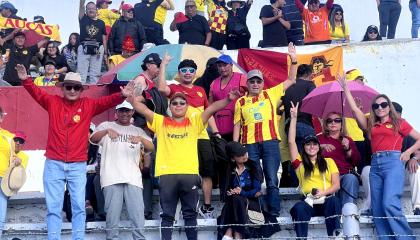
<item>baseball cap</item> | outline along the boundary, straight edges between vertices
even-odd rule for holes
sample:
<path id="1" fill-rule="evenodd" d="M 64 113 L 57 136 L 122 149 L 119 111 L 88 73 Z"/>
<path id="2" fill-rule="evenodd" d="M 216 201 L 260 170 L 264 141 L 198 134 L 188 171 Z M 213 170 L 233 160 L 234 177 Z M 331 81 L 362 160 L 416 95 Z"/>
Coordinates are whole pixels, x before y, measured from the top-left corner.
<path id="1" fill-rule="evenodd" d="M 26 39 L 26 36 L 24 32 L 23 31 L 19 31 L 15 33 L 14 38 L 20 36 L 24 36 Z"/>
<path id="2" fill-rule="evenodd" d="M 130 4 L 123 4 L 121 8 L 123 11 L 128 11 L 133 9 L 133 6 Z"/>
<path id="3" fill-rule="evenodd" d="M 143 62 L 144 64 L 149 63 L 160 65 L 162 61 L 160 57 L 157 53 L 153 53 L 149 54 L 144 58 Z"/>
<path id="4" fill-rule="evenodd" d="M 188 104 L 188 102 L 187 98 L 185 94 L 181 92 L 177 92 L 173 94 L 170 98 L 170 102 L 176 98 L 180 98 L 184 99 Z"/>
<path id="5" fill-rule="evenodd" d="M 116 106 L 116 110 L 123 108 L 127 108 L 128 109 L 133 110 L 133 107 L 129 102 L 125 101 L 124 102 Z"/>
<path id="6" fill-rule="evenodd" d="M 45 21 L 43 16 L 38 15 L 33 17 L 33 22 L 40 22 L 44 23 Z"/>
<path id="7" fill-rule="evenodd" d="M 308 144 L 306 143 L 314 142 L 319 144 L 319 142 L 318 138 L 314 135 L 308 135 L 304 138 L 303 143 L 304 144 Z"/>
<path id="8" fill-rule="evenodd" d="M 236 157 L 240 157 L 244 156 L 247 152 L 247 149 L 238 142 L 234 141 L 227 143 L 225 148 L 226 150 L 227 155 L 231 158 Z"/>
<path id="9" fill-rule="evenodd" d="M 318 0 L 309 0 L 308 3 L 308 4 L 317 3 L 320 1 Z"/>
<path id="10" fill-rule="evenodd" d="M 264 80 L 263 75 L 261 71 L 257 69 L 256 69 L 249 71 L 247 74 L 247 80 L 249 80 L 256 77 L 257 78 L 261 78 L 259 79 Z"/>
<path id="11" fill-rule="evenodd" d="M 16 131 L 18 132 L 15 132 L 15 135 L 13 139 L 15 139 L 19 138 L 23 140 L 24 141 L 28 140 L 27 139 L 27 136 L 23 133 L 25 132 L 20 131 Z"/>
<path id="12" fill-rule="evenodd" d="M 216 62 L 217 63 L 222 62 L 228 64 L 232 64 L 233 62 L 232 58 L 229 55 L 223 54 L 219 56 Z"/>
<path id="13" fill-rule="evenodd" d="M 56 67 L 56 65 L 55 61 L 50 60 L 48 60 L 46 61 L 45 62 L 43 65 L 43 66 L 50 65 L 54 65 L 52 66 Z"/>

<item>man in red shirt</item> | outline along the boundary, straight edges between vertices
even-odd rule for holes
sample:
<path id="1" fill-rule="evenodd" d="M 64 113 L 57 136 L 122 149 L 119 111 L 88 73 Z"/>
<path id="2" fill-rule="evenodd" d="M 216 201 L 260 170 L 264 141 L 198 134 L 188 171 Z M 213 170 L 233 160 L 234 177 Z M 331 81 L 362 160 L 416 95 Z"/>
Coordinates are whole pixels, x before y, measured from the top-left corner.
<path id="1" fill-rule="evenodd" d="M 81 97 L 82 91 L 88 88 L 83 86 L 80 74 L 71 72 L 67 73 L 63 82 L 57 83 L 56 86 L 61 88 L 63 93 L 63 97 L 49 94 L 34 84 L 31 77 L 27 75 L 26 67 L 19 64 L 16 69 L 23 86 L 34 99 L 42 107 L 48 112 L 49 122 L 48 138 L 46 149 L 43 182 L 47 208 L 48 212 L 47 217 L 48 239 L 60 239 L 61 227 L 62 221 L 61 212 L 64 195 L 64 188 L 65 184 L 71 194 L 72 215 L 72 239 L 84 239 L 85 225 L 86 216 L 85 211 L 86 160 L 87 162 L 89 128 L 92 118 L 110 108 L 119 104 L 133 92 L 134 82 L 130 83 L 125 87 L 121 87 L 121 92 L 95 99 L 85 97 Z"/>
<path id="2" fill-rule="evenodd" d="M 193 85 L 193 81 L 195 77 L 197 66 L 193 60 L 185 59 L 178 64 L 178 75 L 180 79 L 180 84 L 172 84 L 168 86 L 166 83 L 165 74 L 166 66 L 172 59 L 167 53 L 162 60 L 158 84 L 158 88 L 161 93 L 169 97 L 178 92 L 182 92 L 187 98 L 189 106 L 187 114 L 190 116 L 194 116 L 196 114 L 201 114 L 209 106 L 205 90 L 201 87 Z M 205 218 L 212 218 L 212 216 L 214 209 L 211 205 L 212 177 L 216 176 L 215 162 L 208 134 L 205 129 L 199 136 L 198 141 L 199 172 L 202 179 L 202 186 L 204 198 L 204 204 L 200 209 L 199 213 Z M 210 128 L 212 133 L 220 137 L 214 118 L 212 116 L 208 122 Z"/>

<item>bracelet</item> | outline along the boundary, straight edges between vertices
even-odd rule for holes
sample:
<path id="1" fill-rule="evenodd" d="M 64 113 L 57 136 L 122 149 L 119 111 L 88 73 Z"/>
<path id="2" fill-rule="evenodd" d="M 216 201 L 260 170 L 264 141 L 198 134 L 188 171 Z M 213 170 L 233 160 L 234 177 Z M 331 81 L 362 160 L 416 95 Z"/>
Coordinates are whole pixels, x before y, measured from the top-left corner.
<path id="1" fill-rule="evenodd" d="M 297 61 L 293 61 L 292 60 L 291 65 L 297 65 L 299 63 Z"/>

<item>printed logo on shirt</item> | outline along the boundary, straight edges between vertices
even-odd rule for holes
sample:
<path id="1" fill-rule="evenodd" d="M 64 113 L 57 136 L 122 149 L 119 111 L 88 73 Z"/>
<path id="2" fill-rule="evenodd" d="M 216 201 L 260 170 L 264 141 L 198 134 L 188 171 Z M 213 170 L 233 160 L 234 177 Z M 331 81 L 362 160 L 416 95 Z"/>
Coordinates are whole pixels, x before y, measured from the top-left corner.
<path id="1" fill-rule="evenodd" d="M 77 115 L 77 114 L 73 116 L 73 120 L 75 123 L 79 123 L 80 121 L 80 117 L 81 119 L 80 115 Z"/>
<path id="2" fill-rule="evenodd" d="M 393 128 L 393 125 L 390 123 L 389 123 L 385 125 L 386 128 L 391 129 Z"/>
<path id="3" fill-rule="evenodd" d="M 197 92 L 197 94 L 200 98 L 203 97 L 202 93 L 201 92 Z"/>
<path id="4" fill-rule="evenodd" d="M 186 132 L 187 133 L 179 134 L 172 134 L 168 133 L 167 136 L 168 138 L 177 139 L 183 139 L 188 137 L 188 133 Z"/>
<path id="5" fill-rule="evenodd" d="M 258 121 L 262 120 L 263 118 L 262 119 L 262 114 L 260 113 L 254 113 L 254 119 Z"/>
<path id="6" fill-rule="evenodd" d="M 86 31 L 90 38 L 95 38 L 96 36 L 99 32 L 99 28 L 98 28 L 94 25 L 90 25 L 86 26 Z"/>
<path id="7" fill-rule="evenodd" d="M 22 54 L 27 55 L 28 53 L 28 51 L 27 50 L 23 50 L 22 53 Z"/>
<path id="8" fill-rule="evenodd" d="M 321 20 L 319 16 L 315 15 L 313 15 L 311 21 L 311 23 L 317 23 L 321 22 Z"/>

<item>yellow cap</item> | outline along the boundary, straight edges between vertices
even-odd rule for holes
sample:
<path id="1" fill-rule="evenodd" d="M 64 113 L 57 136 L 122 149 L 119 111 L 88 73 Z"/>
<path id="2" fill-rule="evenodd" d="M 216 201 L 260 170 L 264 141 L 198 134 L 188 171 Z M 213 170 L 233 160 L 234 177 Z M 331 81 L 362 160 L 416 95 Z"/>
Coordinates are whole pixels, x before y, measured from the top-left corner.
<path id="1" fill-rule="evenodd" d="M 350 81 L 355 80 L 358 78 L 363 78 L 363 82 L 366 82 L 366 80 L 363 75 L 361 71 L 358 69 L 353 69 L 346 72 L 346 79 Z"/>

